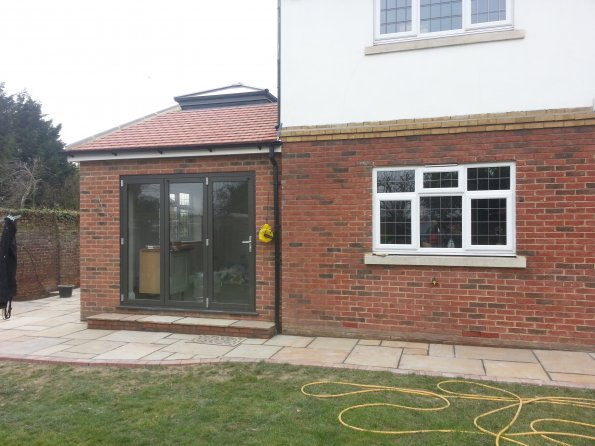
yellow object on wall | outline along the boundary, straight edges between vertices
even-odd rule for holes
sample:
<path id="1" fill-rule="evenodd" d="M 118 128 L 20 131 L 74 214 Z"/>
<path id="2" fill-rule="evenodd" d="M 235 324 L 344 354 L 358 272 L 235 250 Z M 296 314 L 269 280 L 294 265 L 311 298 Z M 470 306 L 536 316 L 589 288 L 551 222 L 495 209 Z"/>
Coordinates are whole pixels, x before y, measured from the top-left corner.
<path id="1" fill-rule="evenodd" d="M 274 237 L 274 235 L 271 226 L 267 224 L 264 224 L 259 231 L 258 236 L 258 237 L 261 242 L 268 243 L 272 241 Z"/>

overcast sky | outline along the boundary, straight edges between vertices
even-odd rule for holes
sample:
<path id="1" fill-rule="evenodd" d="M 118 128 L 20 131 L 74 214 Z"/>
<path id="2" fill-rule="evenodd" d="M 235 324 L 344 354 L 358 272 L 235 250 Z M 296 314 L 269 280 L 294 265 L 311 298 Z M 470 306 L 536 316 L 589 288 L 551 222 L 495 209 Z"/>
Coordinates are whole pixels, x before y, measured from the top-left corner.
<path id="1" fill-rule="evenodd" d="M 6 93 L 13 94 L 26 89 L 34 100 L 42 103 L 43 113 L 56 124 L 62 124 L 62 140 L 69 144 L 156 111 L 175 105 L 174 96 L 206 90 L 239 82 L 259 88 L 266 88 L 277 95 L 276 50 L 276 0 L 103 0 L 98 2 L 85 0 L 6 0 L 0 8 L 0 82 L 4 82 Z"/>

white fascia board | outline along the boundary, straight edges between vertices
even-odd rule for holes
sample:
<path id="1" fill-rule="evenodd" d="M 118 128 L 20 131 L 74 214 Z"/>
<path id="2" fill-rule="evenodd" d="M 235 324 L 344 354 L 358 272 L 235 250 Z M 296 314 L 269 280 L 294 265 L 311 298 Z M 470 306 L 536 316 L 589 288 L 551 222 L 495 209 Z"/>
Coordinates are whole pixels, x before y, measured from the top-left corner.
<path id="1" fill-rule="evenodd" d="M 261 148 L 257 147 L 249 147 L 241 149 L 236 148 L 230 149 L 214 149 L 210 152 L 208 149 L 186 150 L 161 150 L 157 149 L 137 151 L 137 150 L 128 152 L 124 150 L 120 151 L 85 153 L 67 153 L 69 161 L 75 162 L 100 161 L 112 161 L 123 160 L 146 159 L 179 158 L 194 157 L 221 156 L 264 154 L 268 153 L 268 149 L 264 144 Z M 275 153 L 281 153 L 281 147 L 275 147 Z"/>

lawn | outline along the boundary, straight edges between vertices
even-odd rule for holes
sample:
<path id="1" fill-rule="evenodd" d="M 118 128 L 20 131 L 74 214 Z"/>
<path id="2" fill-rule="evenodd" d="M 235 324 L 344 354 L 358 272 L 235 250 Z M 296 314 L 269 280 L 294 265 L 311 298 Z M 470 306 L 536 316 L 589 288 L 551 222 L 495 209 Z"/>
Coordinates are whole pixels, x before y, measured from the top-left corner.
<path id="1" fill-rule="evenodd" d="M 580 423 L 595 423 L 595 391 L 587 390 L 480 383 L 446 382 L 437 386 L 443 379 L 410 375 L 255 363 L 229 363 L 182 367 L 116 368 L 55 366 L 23 363 L 0 362 L 0 445 L 380 445 L 495 445 L 498 441 L 493 435 L 481 434 L 473 420 L 483 414 L 477 422 L 482 429 L 497 433 L 510 423 L 522 402 L 522 409 L 507 435 L 510 440 L 500 439 L 500 445 L 595 445 L 595 428 Z M 536 435 L 510 435 L 531 431 L 531 421 L 545 419 L 534 424 L 536 430 L 573 432 L 575 437 L 556 435 L 553 442 Z M 404 434 L 373 433 L 379 431 L 441 431 Z M 324 380 L 336 383 L 311 385 L 306 384 Z M 533 397 L 551 397 L 556 399 L 533 401 Z"/>

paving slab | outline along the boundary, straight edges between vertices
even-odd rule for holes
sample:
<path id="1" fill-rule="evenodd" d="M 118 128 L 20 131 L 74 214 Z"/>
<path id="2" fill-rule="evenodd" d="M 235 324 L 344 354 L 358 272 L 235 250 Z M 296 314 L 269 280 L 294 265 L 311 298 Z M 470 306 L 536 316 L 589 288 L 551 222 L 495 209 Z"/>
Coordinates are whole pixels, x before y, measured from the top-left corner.
<path id="1" fill-rule="evenodd" d="M 350 352 L 343 349 L 339 350 L 311 348 L 305 348 L 285 347 L 275 355 L 271 359 L 283 362 L 313 364 L 320 364 L 333 365 L 342 364 Z"/>
<path id="2" fill-rule="evenodd" d="M 555 351 L 534 350 L 535 354 L 547 372 L 578 374 L 589 375 L 595 375 L 595 359 L 587 353 L 581 352 Z"/>
<path id="3" fill-rule="evenodd" d="M 59 338 L 77 332 L 84 330 L 88 327 L 85 323 L 68 323 L 58 326 L 52 327 L 36 333 L 37 336 L 46 337 L 52 337 Z"/>
<path id="4" fill-rule="evenodd" d="M 288 347 L 306 347 L 315 339 L 312 337 L 305 337 L 286 335 L 277 335 L 270 339 L 265 342 L 266 345 L 270 345 Z"/>
<path id="5" fill-rule="evenodd" d="M 426 349 L 404 348 L 403 351 L 404 354 L 410 355 L 414 355 L 427 356 L 428 354 L 428 350 Z"/>
<path id="6" fill-rule="evenodd" d="M 457 358 L 484 359 L 517 362 L 537 363 L 537 359 L 531 350 L 508 348 L 483 347 L 469 346 L 461 346 L 457 345 L 455 348 L 455 354 Z"/>
<path id="7" fill-rule="evenodd" d="M 46 326 L 32 325 L 24 325 L 19 327 L 20 330 L 34 332 L 42 331 L 47 329 L 50 328 Z"/>
<path id="8" fill-rule="evenodd" d="M 13 340 L 23 336 L 31 334 L 32 333 L 27 331 L 18 329 L 8 330 L 4 331 L 0 330 L 0 341 L 4 341 Z"/>
<path id="9" fill-rule="evenodd" d="M 413 342 L 399 341 L 382 341 L 381 345 L 383 346 L 390 347 L 397 347 L 417 349 L 428 349 L 429 345 L 428 343 Z"/>
<path id="10" fill-rule="evenodd" d="M 133 343 L 128 343 L 121 346 L 108 352 L 95 356 L 95 359 L 104 360 L 138 360 L 162 348 L 162 346 L 152 344 L 131 342 Z"/>
<path id="11" fill-rule="evenodd" d="M 308 346 L 308 348 L 317 349 L 340 350 L 350 351 L 354 348 L 357 343 L 357 339 L 340 338 L 324 337 L 316 337 Z"/>
<path id="12" fill-rule="evenodd" d="M 399 369 L 417 371 L 422 371 L 436 372 L 477 375 L 485 375 L 482 360 L 461 358 L 446 358 L 423 356 L 407 355 L 403 354 L 399 365 Z"/>
<path id="13" fill-rule="evenodd" d="M 396 368 L 402 353 L 402 349 L 389 347 L 373 346 L 357 345 L 345 360 L 346 364 L 360 365 L 365 366 L 379 367 Z"/>
<path id="14" fill-rule="evenodd" d="M 440 344 L 430 344 L 429 349 L 428 355 L 431 356 L 451 358 L 454 358 L 455 354 L 454 353 L 454 345 Z"/>
<path id="15" fill-rule="evenodd" d="M 566 373 L 550 373 L 552 380 L 557 381 L 565 382 L 569 382 L 577 384 L 590 384 L 595 385 L 595 376 L 593 375 L 570 374 Z"/>
<path id="16" fill-rule="evenodd" d="M 17 355 L 31 355 L 36 354 L 36 352 L 44 350 L 55 345 L 62 344 L 65 339 L 51 337 L 45 338 L 26 338 L 28 339 L 20 342 L 15 342 L 0 344 L 0 354 Z"/>
<path id="17" fill-rule="evenodd" d="M 359 339 L 361 340 L 358 340 L 358 345 L 371 346 L 380 346 L 382 340 Z"/>
<path id="18" fill-rule="evenodd" d="M 0 330 L 5 330 L 19 328 L 28 325 L 37 324 L 47 319 L 44 317 L 29 316 L 15 317 L 14 316 L 7 320 L 2 320 L 0 323 Z M 38 325 L 43 325 L 42 323 Z"/>
<path id="19" fill-rule="evenodd" d="M 163 332 L 151 332 L 137 331 L 120 330 L 111 333 L 98 339 L 109 341 L 135 342 L 142 343 L 151 343 L 164 338 L 168 337 L 171 333 Z"/>
<path id="20" fill-rule="evenodd" d="M 251 345 L 261 345 L 266 343 L 267 341 L 267 339 L 262 339 L 246 338 L 243 342 L 244 344 Z"/>
<path id="21" fill-rule="evenodd" d="M 232 325 L 233 327 L 244 328 L 265 329 L 269 329 L 274 328 L 275 325 L 274 322 L 261 321 L 245 320 L 241 320 L 233 323 Z"/>
<path id="22" fill-rule="evenodd" d="M 161 350 L 165 352 L 190 354 L 190 357 L 196 356 L 208 358 L 215 358 L 224 355 L 234 348 L 230 346 L 207 344 L 191 343 L 191 342 L 180 341 L 164 347 Z"/>
<path id="23" fill-rule="evenodd" d="M 527 379 L 531 379 L 549 381 L 549 377 L 539 363 L 530 363 L 484 360 L 483 363 L 488 377 L 510 378 Z"/>
<path id="24" fill-rule="evenodd" d="M 159 361 L 164 360 L 172 355 L 172 353 L 161 350 L 158 350 L 144 357 L 143 360 L 150 361 Z"/>
<path id="25" fill-rule="evenodd" d="M 87 354 L 76 352 L 77 353 L 65 351 L 59 351 L 45 356 L 49 356 L 68 360 L 94 359 L 95 355 L 93 354 Z"/>
<path id="26" fill-rule="evenodd" d="M 175 324 L 185 325 L 200 326 L 226 327 L 231 325 L 238 320 L 226 319 L 219 319 L 187 317 L 182 318 L 182 319 L 175 321 Z"/>
<path id="27" fill-rule="evenodd" d="M 173 353 L 166 359 L 169 360 L 189 360 L 193 358 L 193 355 L 189 353 Z"/>
<path id="28" fill-rule="evenodd" d="M 66 350 L 69 352 L 90 354 L 97 355 L 105 353 L 115 349 L 126 344 L 122 342 L 109 341 L 97 340 L 93 340 L 79 345 L 71 346 Z"/>
<path id="29" fill-rule="evenodd" d="M 65 335 L 64 337 L 68 339 L 90 340 L 99 338 L 104 337 L 114 332 L 114 330 L 109 330 L 89 329 L 85 328 L 84 330 L 79 331 Z"/>
<path id="30" fill-rule="evenodd" d="M 37 356 L 50 356 L 58 352 L 64 351 L 70 347 L 70 345 L 64 344 L 58 344 L 35 352 L 36 357 Z"/>
<path id="31" fill-rule="evenodd" d="M 226 357 L 244 358 L 255 359 L 269 359 L 279 351 L 282 347 L 275 346 L 261 345 L 250 345 L 242 344 L 224 355 Z"/>
<path id="32" fill-rule="evenodd" d="M 180 317 L 168 316 L 161 315 L 150 315 L 152 316 L 147 316 L 137 319 L 139 321 L 151 323 L 166 324 L 170 324 L 184 318 Z"/>

